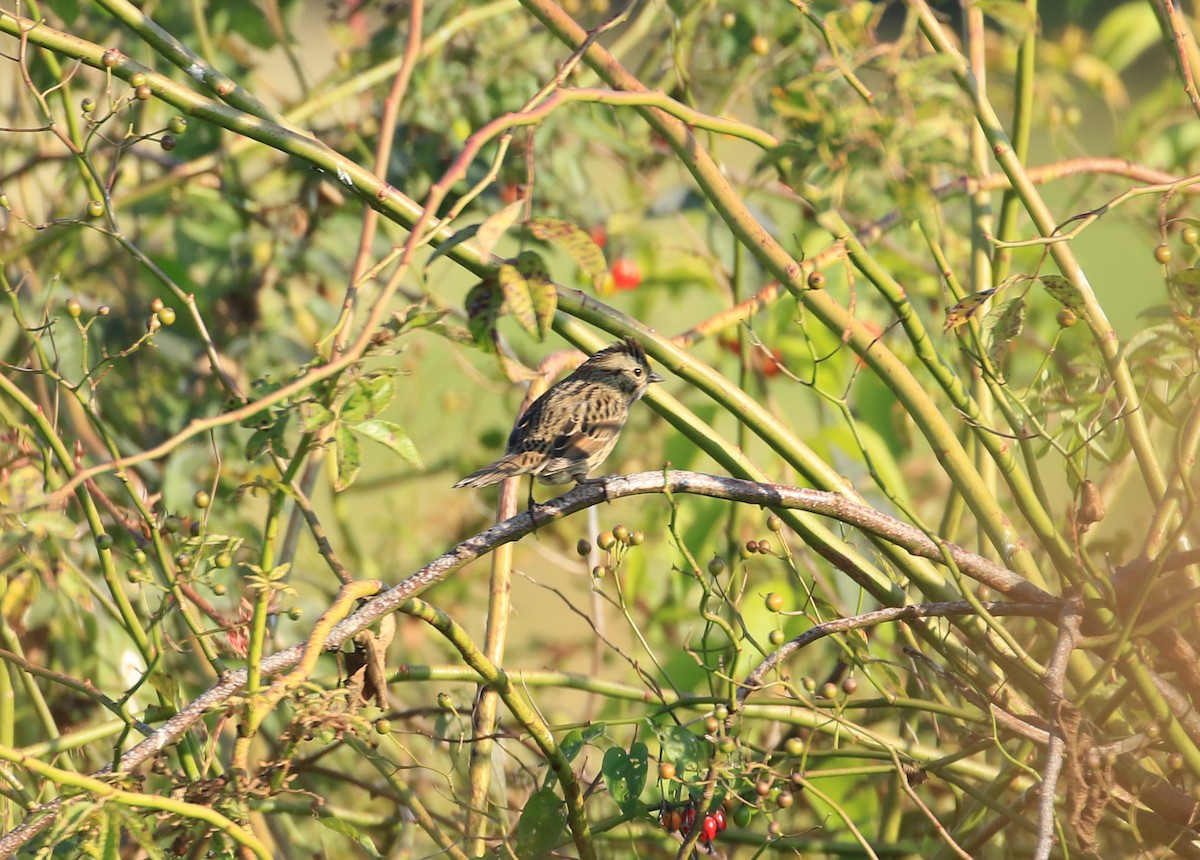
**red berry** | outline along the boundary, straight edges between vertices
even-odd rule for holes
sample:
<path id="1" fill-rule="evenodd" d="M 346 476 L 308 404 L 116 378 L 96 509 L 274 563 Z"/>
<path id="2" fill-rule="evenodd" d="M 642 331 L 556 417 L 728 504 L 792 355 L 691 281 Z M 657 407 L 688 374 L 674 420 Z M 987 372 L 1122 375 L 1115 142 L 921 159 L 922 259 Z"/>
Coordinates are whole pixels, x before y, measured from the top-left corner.
<path id="1" fill-rule="evenodd" d="M 769 379 L 778 375 L 782 369 L 782 362 L 783 358 L 781 352 L 777 349 L 771 349 L 769 355 L 758 349 L 756 353 L 759 363 L 759 368 L 764 377 Z"/>
<path id="2" fill-rule="evenodd" d="M 704 820 L 703 825 L 703 833 L 705 838 L 710 842 L 716 835 L 719 829 L 716 818 L 712 815 L 707 815 Z"/>
<path id="3" fill-rule="evenodd" d="M 618 258 L 613 264 L 611 270 L 614 288 L 619 291 L 632 290 L 640 285 L 642 278 L 640 268 L 636 262 L 627 258 Z"/>
<path id="4" fill-rule="evenodd" d="M 723 832 L 727 826 L 727 817 L 725 811 L 722 809 L 717 809 L 712 816 L 716 824 L 717 832 Z"/>
<path id="5" fill-rule="evenodd" d="M 606 247 L 607 241 L 607 230 L 603 224 L 598 224 L 591 227 L 588 232 L 591 239 L 598 247 L 602 248 Z"/>
<path id="6" fill-rule="evenodd" d="M 683 811 L 680 831 L 686 833 L 690 831 L 694 822 L 696 813 L 694 808 L 689 807 Z"/>

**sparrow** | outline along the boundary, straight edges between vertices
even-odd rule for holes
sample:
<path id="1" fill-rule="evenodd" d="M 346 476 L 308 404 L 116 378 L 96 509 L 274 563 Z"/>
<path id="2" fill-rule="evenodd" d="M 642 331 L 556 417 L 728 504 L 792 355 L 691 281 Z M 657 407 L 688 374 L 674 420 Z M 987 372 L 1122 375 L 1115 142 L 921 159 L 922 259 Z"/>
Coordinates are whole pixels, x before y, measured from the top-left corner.
<path id="1" fill-rule="evenodd" d="M 650 384 L 664 381 L 662 377 L 651 370 L 643 346 L 632 338 L 627 338 L 594 354 L 572 373 L 551 387 L 520 416 L 509 438 L 505 454 L 493 463 L 465 477 L 455 484 L 455 488 L 488 486 L 510 477 L 528 474 L 547 485 L 591 482 L 587 475 L 610 454 L 627 419 L 632 404 L 644 396 Z"/>

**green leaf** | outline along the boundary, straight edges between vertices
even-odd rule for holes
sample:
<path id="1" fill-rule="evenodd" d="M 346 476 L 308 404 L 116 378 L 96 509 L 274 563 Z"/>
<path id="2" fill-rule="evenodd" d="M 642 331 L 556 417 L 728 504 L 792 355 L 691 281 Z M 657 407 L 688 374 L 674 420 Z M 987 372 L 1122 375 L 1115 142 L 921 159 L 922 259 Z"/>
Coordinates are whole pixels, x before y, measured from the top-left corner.
<path id="1" fill-rule="evenodd" d="M 513 226 L 525 204 L 524 200 L 516 200 L 481 223 L 477 231 L 477 245 L 485 259 L 490 258 L 496 246 L 506 231 Z"/>
<path id="2" fill-rule="evenodd" d="M 336 417 L 332 411 L 323 405 L 315 401 L 305 401 L 299 405 L 299 427 L 303 433 L 314 433 L 332 422 Z"/>
<path id="3" fill-rule="evenodd" d="M 638 799 L 645 784 L 647 772 L 648 750 L 644 743 L 636 742 L 628 753 L 619 747 L 614 747 L 607 750 L 603 759 L 602 773 L 611 797 L 624 814 L 632 817 L 638 809 Z"/>
<path id="4" fill-rule="evenodd" d="M 347 425 L 353 432 L 380 443 L 387 447 L 418 469 L 424 469 L 422 460 L 413 442 L 401 426 L 392 422 L 380 419 L 372 419 Z"/>
<path id="5" fill-rule="evenodd" d="M 1068 281 L 1063 275 L 1044 275 L 1039 278 L 1046 288 L 1048 293 L 1061 304 L 1075 312 L 1081 316 L 1085 315 L 1084 303 L 1081 295 L 1077 288 Z"/>
<path id="6" fill-rule="evenodd" d="M 672 725 L 654 728 L 660 744 L 660 759 L 674 763 L 681 772 L 687 769 L 699 770 L 707 761 L 709 753 L 709 744 L 698 737 L 685 727 Z"/>
<path id="7" fill-rule="evenodd" d="M 536 337 L 538 333 L 538 322 L 535 314 L 528 284 L 524 276 L 513 262 L 505 262 L 499 268 L 499 279 L 505 301 L 505 308 L 530 335 Z"/>
<path id="8" fill-rule="evenodd" d="M 355 842 L 372 858 L 378 858 L 382 857 L 369 837 L 362 833 L 352 825 L 343 819 L 332 816 L 321 816 L 317 820 L 327 828 L 332 831 L 347 837 Z"/>
<path id="9" fill-rule="evenodd" d="M 550 852 L 552 848 L 562 840 L 566 822 L 566 811 L 563 803 L 551 789 L 542 789 L 530 797 L 522 813 L 516 829 L 516 856 L 525 860 L 539 860 Z"/>
<path id="10" fill-rule="evenodd" d="M 520 254 L 515 262 L 517 268 L 525 278 L 527 287 L 537 324 L 537 338 L 543 341 L 550 330 L 557 307 L 557 287 L 550 278 L 544 262 L 536 252 L 527 251 Z"/>
<path id="11" fill-rule="evenodd" d="M 341 492 L 351 486 L 356 479 L 361 468 L 361 453 L 358 441 L 350 430 L 348 425 L 339 423 L 335 431 L 334 439 L 336 454 L 336 470 L 335 491 Z"/>
<path id="12" fill-rule="evenodd" d="M 566 251 L 591 280 L 594 288 L 599 289 L 603 286 L 607 272 L 607 264 L 602 249 L 594 242 L 589 233 L 576 225 L 561 220 L 550 218 L 541 218 L 528 221 L 526 225 L 531 235 L 540 240 L 551 242 Z"/>
<path id="13" fill-rule="evenodd" d="M 425 262 L 423 269 L 427 271 L 436 260 L 450 252 L 453 248 L 474 237 L 482 225 L 474 224 L 457 231 L 448 239 L 440 244 Z"/>
<path id="14" fill-rule="evenodd" d="M 355 381 L 352 394 L 346 400 L 341 410 L 340 416 L 342 420 L 353 423 L 372 418 L 385 410 L 394 398 L 396 391 L 395 381 L 392 373 L 379 373 Z"/>

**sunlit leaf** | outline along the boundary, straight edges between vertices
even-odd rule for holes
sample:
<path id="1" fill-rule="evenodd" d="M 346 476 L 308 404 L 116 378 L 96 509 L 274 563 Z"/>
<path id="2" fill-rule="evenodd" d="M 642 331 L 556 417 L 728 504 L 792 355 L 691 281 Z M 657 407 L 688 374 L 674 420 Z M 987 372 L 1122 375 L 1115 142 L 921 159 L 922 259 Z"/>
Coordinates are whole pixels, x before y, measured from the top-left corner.
<path id="1" fill-rule="evenodd" d="M 361 468 L 361 452 L 359 443 L 347 425 L 339 423 L 334 433 L 336 471 L 335 490 L 339 492 L 343 491 L 353 484 L 357 477 Z"/>
<path id="2" fill-rule="evenodd" d="M 1084 302 L 1078 289 L 1063 276 L 1059 275 L 1042 275 L 1040 278 L 1048 293 L 1062 305 L 1083 316 L 1085 312 Z"/>
<path id="3" fill-rule="evenodd" d="M 532 236 L 541 240 L 551 242 L 567 252 L 590 279 L 594 289 L 600 289 L 608 269 L 603 250 L 597 245 L 588 232 L 577 226 L 568 222 L 551 218 L 540 218 L 525 222 Z"/>
<path id="4" fill-rule="evenodd" d="M 519 215 L 526 203 L 522 200 L 516 200 L 488 218 L 480 225 L 476 234 L 476 243 L 485 259 L 490 258 L 496 246 L 505 233 L 515 224 Z"/>
<path id="5" fill-rule="evenodd" d="M 369 419 L 357 423 L 346 425 L 354 432 L 384 445 L 418 469 L 425 468 L 415 445 L 402 427 L 392 422 L 380 419 Z"/>
<path id="6" fill-rule="evenodd" d="M 993 288 L 968 295 L 953 305 L 947 308 L 944 326 L 944 331 L 960 327 L 969 321 L 983 306 L 990 297 L 995 293 L 997 289 Z"/>
<path id="7" fill-rule="evenodd" d="M 528 283 L 525 277 L 514 263 L 507 262 L 500 265 L 499 278 L 505 301 L 505 308 L 530 335 L 536 337 L 539 330 Z"/>
<path id="8" fill-rule="evenodd" d="M 516 268 L 523 274 L 537 324 L 537 338 L 543 341 L 550 330 L 557 307 L 557 287 L 550 279 L 544 262 L 540 256 L 534 252 L 526 251 L 519 255 L 516 261 Z"/>
<path id="9" fill-rule="evenodd" d="M 299 405 L 299 426 L 302 432 L 313 433 L 326 426 L 334 420 L 336 416 L 330 409 L 315 401 L 305 401 Z"/>

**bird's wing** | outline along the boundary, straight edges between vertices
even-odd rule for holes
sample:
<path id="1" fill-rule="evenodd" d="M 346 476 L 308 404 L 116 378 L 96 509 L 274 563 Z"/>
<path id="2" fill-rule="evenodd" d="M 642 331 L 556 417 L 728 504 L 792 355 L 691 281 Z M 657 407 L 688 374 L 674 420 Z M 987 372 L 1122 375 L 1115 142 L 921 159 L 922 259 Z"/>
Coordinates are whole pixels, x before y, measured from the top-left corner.
<path id="1" fill-rule="evenodd" d="M 551 441 L 547 455 L 548 459 L 560 459 L 568 461 L 590 460 L 594 457 L 603 458 L 614 445 L 623 424 L 619 400 L 609 397 L 594 397 L 580 400 Z"/>

